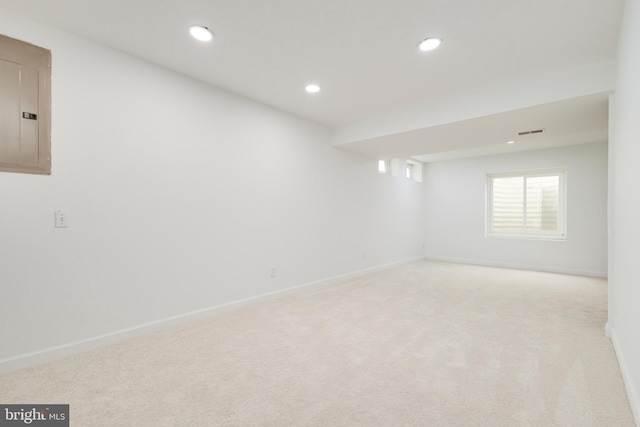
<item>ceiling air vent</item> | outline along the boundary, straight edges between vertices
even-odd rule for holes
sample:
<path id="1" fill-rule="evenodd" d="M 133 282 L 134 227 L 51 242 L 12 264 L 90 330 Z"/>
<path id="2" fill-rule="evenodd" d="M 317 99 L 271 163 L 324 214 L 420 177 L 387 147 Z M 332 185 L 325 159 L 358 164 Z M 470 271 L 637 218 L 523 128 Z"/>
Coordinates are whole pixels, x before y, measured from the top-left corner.
<path id="1" fill-rule="evenodd" d="M 526 135 L 543 133 L 544 131 L 544 129 L 536 129 L 538 130 L 523 131 L 518 133 L 519 136 L 523 136 Z"/>

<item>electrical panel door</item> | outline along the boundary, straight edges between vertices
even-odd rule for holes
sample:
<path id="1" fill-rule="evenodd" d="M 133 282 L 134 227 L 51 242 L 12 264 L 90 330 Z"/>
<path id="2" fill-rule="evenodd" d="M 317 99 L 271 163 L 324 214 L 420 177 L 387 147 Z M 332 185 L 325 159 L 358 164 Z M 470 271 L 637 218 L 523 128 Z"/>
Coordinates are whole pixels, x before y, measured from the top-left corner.
<path id="1" fill-rule="evenodd" d="M 0 171 L 20 172 L 44 174 L 50 174 L 50 52 L 39 47 L 0 35 Z"/>

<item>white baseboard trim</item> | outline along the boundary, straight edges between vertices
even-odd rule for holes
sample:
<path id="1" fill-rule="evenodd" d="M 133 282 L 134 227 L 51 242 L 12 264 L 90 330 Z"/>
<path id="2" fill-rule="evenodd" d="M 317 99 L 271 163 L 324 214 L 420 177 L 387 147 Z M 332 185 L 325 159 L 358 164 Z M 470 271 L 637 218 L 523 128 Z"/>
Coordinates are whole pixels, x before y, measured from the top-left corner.
<path id="1" fill-rule="evenodd" d="M 613 345 L 618 361 L 623 379 L 628 395 L 629 400 L 633 415 L 636 421 L 636 425 L 640 426 L 640 393 L 633 382 L 630 370 L 628 366 L 627 360 L 618 341 L 615 329 L 611 329 L 610 332 Z"/>
<path id="2" fill-rule="evenodd" d="M 314 288 L 334 284 L 368 274 L 419 261 L 426 259 L 422 256 L 377 266 L 316 281 L 307 283 L 268 293 L 174 316 L 106 334 L 21 355 L 0 360 L 0 374 L 48 363 L 75 354 L 96 349 L 151 333 L 184 323 L 204 318 L 220 313 L 259 303 L 263 301 Z"/>
<path id="3" fill-rule="evenodd" d="M 492 261 L 467 259 L 433 256 L 427 255 L 425 258 L 432 261 L 437 261 L 457 263 L 483 266 L 525 270 L 547 272 L 554 273 L 601 278 L 607 278 L 607 272 L 588 271 L 560 268 L 549 266 L 540 266 L 524 264 L 498 262 Z"/>

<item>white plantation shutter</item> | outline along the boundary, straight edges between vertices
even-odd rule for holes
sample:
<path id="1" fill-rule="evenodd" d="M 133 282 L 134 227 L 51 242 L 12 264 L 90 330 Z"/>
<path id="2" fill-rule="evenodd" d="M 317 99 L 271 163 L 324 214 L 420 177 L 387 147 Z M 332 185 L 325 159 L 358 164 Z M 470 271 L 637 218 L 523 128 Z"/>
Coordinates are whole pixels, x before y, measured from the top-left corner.
<path id="1" fill-rule="evenodd" d="M 523 204 L 524 200 L 524 177 L 510 177 L 506 178 L 495 178 L 493 181 L 493 231 L 513 231 L 522 230 L 524 222 Z"/>
<path id="2" fill-rule="evenodd" d="M 558 231 L 559 201 L 560 192 L 559 189 L 559 176 L 542 176 L 526 178 L 527 201 L 526 206 L 526 218 L 525 229 L 529 230 L 554 231 Z"/>
<path id="3" fill-rule="evenodd" d="M 520 236 L 544 238 L 564 238 L 564 171 L 555 170 L 553 171 L 540 171 L 529 173 L 488 175 L 488 190 L 488 235 L 497 236 Z"/>

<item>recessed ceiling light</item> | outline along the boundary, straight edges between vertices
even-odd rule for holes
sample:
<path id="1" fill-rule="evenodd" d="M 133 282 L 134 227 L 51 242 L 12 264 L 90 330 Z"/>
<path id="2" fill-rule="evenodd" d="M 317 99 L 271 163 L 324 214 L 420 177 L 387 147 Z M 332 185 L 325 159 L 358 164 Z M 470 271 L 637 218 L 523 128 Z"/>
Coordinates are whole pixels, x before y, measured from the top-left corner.
<path id="1" fill-rule="evenodd" d="M 309 93 L 318 93 L 320 90 L 320 86 L 316 84 L 309 84 L 305 87 L 305 91 Z"/>
<path id="2" fill-rule="evenodd" d="M 512 140 L 511 141 L 507 141 L 507 144 L 513 144 L 516 142 Z"/>
<path id="3" fill-rule="evenodd" d="M 197 25 L 193 25 L 189 27 L 189 31 L 192 36 L 196 39 L 202 41 L 208 41 L 212 40 L 213 36 L 213 35 L 210 30 L 206 27 Z"/>
<path id="4" fill-rule="evenodd" d="M 418 46 L 421 51 L 429 51 L 435 49 L 442 43 L 442 39 L 437 37 L 429 37 L 431 38 L 427 38 L 420 42 L 419 46 Z"/>

